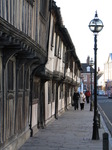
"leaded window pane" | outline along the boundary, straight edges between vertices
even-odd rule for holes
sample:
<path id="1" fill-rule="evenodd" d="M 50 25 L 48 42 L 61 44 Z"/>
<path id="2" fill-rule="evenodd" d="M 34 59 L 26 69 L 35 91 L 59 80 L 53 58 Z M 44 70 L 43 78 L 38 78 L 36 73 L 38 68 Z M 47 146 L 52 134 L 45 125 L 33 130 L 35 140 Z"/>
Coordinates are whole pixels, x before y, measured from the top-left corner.
<path id="1" fill-rule="evenodd" d="M 11 60 L 9 60 L 8 65 L 8 90 L 13 90 L 14 86 L 13 88 L 14 79 L 14 75 L 13 66 L 13 61 Z"/>
<path id="2" fill-rule="evenodd" d="M 23 89 L 23 84 L 24 86 L 23 82 L 24 84 L 24 66 L 22 66 L 19 71 L 19 81 L 18 79 L 19 83 L 18 81 L 19 87 L 19 89 Z"/>

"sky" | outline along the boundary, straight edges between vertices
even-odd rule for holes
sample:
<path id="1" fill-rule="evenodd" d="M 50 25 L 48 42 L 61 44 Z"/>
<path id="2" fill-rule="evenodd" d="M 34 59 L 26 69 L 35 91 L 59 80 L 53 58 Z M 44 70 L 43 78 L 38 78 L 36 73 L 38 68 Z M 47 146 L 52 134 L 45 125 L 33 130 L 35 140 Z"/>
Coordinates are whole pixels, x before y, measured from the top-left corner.
<path id="1" fill-rule="evenodd" d="M 71 38 L 76 50 L 76 53 L 81 63 L 86 63 L 88 55 L 89 57 L 94 59 L 94 35 L 90 30 L 88 26 L 91 20 L 94 19 L 95 13 L 95 11 L 97 11 L 99 19 L 103 21 L 104 26 L 101 32 L 98 33 L 97 42 L 97 49 L 98 47 L 97 54 L 97 67 L 100 67 L 100 70 L 103 71 L 104 69 L 104 63 L 106 63 L 108 59 L 109 55 L 109 53 L 112 53 L 112 0 L 55 0 L 57 6 L 60 7 L 61 15 L 62 15 L 63 23 L 67 29 L 71 37 Z"/>

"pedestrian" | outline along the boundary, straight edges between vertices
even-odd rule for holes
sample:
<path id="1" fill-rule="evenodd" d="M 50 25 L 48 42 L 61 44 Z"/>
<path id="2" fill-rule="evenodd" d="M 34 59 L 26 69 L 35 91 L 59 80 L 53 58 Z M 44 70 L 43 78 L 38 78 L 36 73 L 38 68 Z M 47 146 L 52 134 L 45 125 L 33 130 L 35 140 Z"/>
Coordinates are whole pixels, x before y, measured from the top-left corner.
<path id="1" fill-rule="evenodd" d="M 78 103 L 80 95 L 76 87 L 74 90 L 73 100 L 74 102 L 74 110 L 76 110 L 77 109 L 78 111 Z"/>
<path id="2" fill-rule="evenodd" d="M 85 99 L 86 99 L 85 95 L 81 90 L 80 95 L 80 99 L 79 97 L 80 105 L 80 109 L 83 110 L 84 110 Z"/>
<path id="3" fill-rule="evenodd" d="M 89 103 L 89 98 L 91 94 L 88 88 L 85 93 L 87 103 Z"/>

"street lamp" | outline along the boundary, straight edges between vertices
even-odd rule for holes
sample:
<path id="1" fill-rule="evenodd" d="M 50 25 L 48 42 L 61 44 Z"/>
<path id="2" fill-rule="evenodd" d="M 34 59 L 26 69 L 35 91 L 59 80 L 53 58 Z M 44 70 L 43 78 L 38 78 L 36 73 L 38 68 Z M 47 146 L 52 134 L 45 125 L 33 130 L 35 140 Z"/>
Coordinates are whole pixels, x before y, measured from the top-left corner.
<path id="1" fill-rule="evenodd" d="M 90 67 L 91 73 L 91 98 L 90 107 L 90 111 L 93 111 L 93 106 L 92 93 L 92 68 L 93 64 L 93 60 L 92 57 L 89 63 L 89 64 L 91 68 Z"/>
<path id="2" fill-rule="evenodd" d="M 94 111 L 93 126 L 93 132 L 92 139 L 95 140 L 99 140 L 99 136 L 98 125 L 98 120 L 97 113 L 98 115 L 97 106 L 97 34 L 102 30 L 103 26 L 103 22 L 98 18 L 97 11 L 95 13 L 95 17 L 94 19 L 90 21 L 89 25 L 89 29 L 94 33 L 94 68 L 95 66 L 94 71 Z"/>

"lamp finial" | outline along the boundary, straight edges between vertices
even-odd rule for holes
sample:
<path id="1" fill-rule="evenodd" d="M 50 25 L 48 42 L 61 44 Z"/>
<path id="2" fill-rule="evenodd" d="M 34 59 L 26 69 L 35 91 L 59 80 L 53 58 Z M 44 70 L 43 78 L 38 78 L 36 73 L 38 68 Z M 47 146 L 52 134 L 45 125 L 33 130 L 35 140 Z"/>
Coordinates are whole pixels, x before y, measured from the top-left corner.
<path id="1" fill-rule="evenodd" d="M 97 9 L 95 12 L 95 18 L 98 18 Z"/>

